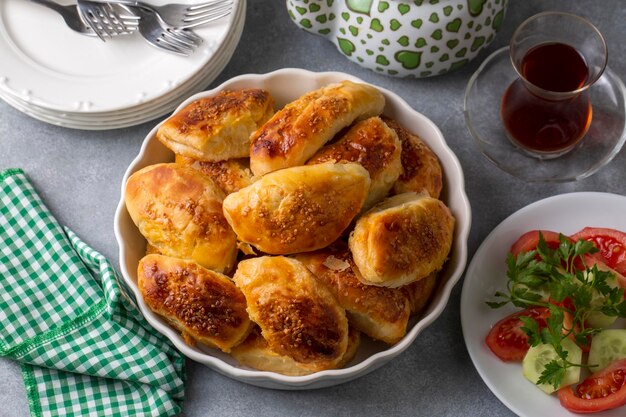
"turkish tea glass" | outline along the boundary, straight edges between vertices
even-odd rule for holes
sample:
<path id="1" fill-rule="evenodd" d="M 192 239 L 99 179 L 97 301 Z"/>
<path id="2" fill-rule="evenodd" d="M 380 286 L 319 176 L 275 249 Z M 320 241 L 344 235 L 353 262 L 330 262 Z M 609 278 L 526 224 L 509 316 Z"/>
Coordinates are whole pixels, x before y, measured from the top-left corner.
<path id="1" fill-rule="evenodd" d="M 544 12 L 533 16 L 522 23 L 513 34 L 509 47 L 510 59 L 519 78 L 508 87 L 502 98 L 500 114 L 507 136 L 512 143 L 529 155 L 542 159 L 556 158 L 572 150 L 584 137 L 591 123 L 593 111 L 587 91 L 601 76 L 607 65 L 608 53 L 606 43 L 602 35 L 595 26 L 583 17 L 564 12 Z"/>

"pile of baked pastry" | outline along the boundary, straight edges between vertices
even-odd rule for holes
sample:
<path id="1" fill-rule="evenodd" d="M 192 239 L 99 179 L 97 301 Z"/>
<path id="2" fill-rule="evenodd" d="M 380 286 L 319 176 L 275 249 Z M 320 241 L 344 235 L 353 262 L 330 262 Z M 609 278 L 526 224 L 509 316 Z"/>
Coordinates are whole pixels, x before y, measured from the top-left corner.
<path id="1" fill-rule="evenodd" d="M 192 102 L 169 118 L 159 128 L 156 137 L 176 154 L 175 162 L 148 166 L 134 173 L 126 183 L 125 200 L 128 211 L 147 243 L 147 253 L 138 265 L 138 286 L 147 306 L 181 332 L 187 344 L 199 343 L 231 353 L 244 366 L 291 375 L 302 375 L 343 366 L 356 355 L 361 333 L 393 345 L 406 334 L 409 317 L 423 309 L 437 283 L 437 274 L 446 261 L 452 244 L 455 217 L 439 198 L 442 187 L 442 173 L 438 159 L 422 140 L 393 120 L 381 116 L 386 101 L 380 91 L 369 85 L 344 81 L 305 94 L 274 113 L 274 102 L 268 90 L 254 89 L 228 91 Z"/>

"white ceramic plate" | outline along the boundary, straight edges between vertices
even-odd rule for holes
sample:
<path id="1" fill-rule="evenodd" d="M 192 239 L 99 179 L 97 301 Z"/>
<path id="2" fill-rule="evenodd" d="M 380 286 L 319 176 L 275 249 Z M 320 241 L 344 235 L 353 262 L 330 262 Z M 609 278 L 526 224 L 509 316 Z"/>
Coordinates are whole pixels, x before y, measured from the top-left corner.
<path id="1" fill-rule="evenodd" d="M 245 0 L 240 0 L 235 23 L 224 42 L 220 46 L 213 57 L 210 63 L 197 74 L 186 82 L 162 97 L 132 108 L 109 112 L 78 113 L 74 112 L 61 112 L 41 107 L 0 90 L 0 97 L 14 108 L 42 121 L 59 126 L 77 129 L 92 130 L 107 130 L 136 125 L 154 119 L 170 112 L 179 105 L 180 101 L 202 90 L 216 78 L 228 63 L 238 44 L 245 22 Z"/>
<path id="2" fill-rule="evenodd" d="M 493 324 L 518 309 L 508 306 L 493 310 L 486 305 L 485 301 L 494 299 L 492 294 L 506 289 L 506 254 L 513 243 L 525 232 L 536 229 L 550 230 L 570 235 L 586 227 L 605 227 L 626 231 L 626 197 L 613 194 L 589 192 L 558 195 L 536 202 L 514 213 L 494 229 L 479 247 L 468 268 L 464 280 L 461 301 L 461 316 L 464 338 L 471 358 L 478 372 L 492 392 L 511 410 L 522 417 L 548 416 L 553 417 L 571 417 L 578 416 L 561 407 L 557 397 L 547 395 L 523 377 L 520 364 L 502 362 L 485 346 L 484 339 Z M 623 417 L 626 412 L 623 408 L 596 414 L 599 417 Z"/>
<path id="3" fill-rule="evenodd" d="M 137 297 L 140 309 L 152 326 L 165 335 L 187 356 L 239 381 L 269 388 L 286 389 L 305 389 L 326 387 L 349 381 L 375 369 L 392 359 L 408 347 L 423 329 L 432 323 L 442 312 L 448 300 L 453 287 L 460 278 L 466 262 L 467 252 L 467 241 L 471 220 L 470 208 L 464 189 L 464 179 L 461 167 L 456 157 L 448 147 L 439 129 L 427 118 L 414 110 L 397 95 L 380 88 L 386 98 L 385 114 L 396 119 L 407 128 L 421 136 L 438 156 L 444 171 L 444 190 L 442 197 L 456 218 L 455 236 L 450 258 L 442 272 L 440 283 L 428 307 L 420 317 L 412 319 L 407 335 L 398 343 L 392 347 L 366 340 L 362 343 L 355 359 L 345 368 L 320 372 L 305 376 L 286 376 L 275 373 L 257 371 L 241 366 L 230 356 L 219 351 L 200 346 L 192 347 L 185 344 L 180 334 L 151 312 L 143 302 L 136 284 L 136 270 L 139 260 L 145 255 L 145 240 L 139 233 L 129 216 L 124 204 L 124 185 L 131 174 L 145 166 L 173 160 L 174 155 L 155 138 L 158 125 L 147 136 L 138 155 L 129 167 L 122 182 L 121 195 L 115 218 L 115 232 L 120 248 L 121 271 L 125 281 Z M 364 82 L 348 74 L 332 72 L 317 73 L 296 69 L 285 69 L 262 75 L 243 75 L 230 80 L 213 90 L 197 94 L 181 104 L 179 109 L 196 99 L 214 95 L 223 89 L 264 88 L 271 92 L 279 108 L 309 91 L 331 83 L 347 79 L 359 82 Z"/>
<path id="4" fill-rule="evenodd" d="M 33 3 L 21 0 L 2 0 L 0 7 L 0 90 L 39 106 L 54 110 L 84 113 L 113 111 L 135 106 L 161 97 L 185 82 L 210 62 L 214 53 L 230 31 L 235 13 L 216 22 L 194 29 L 207 41 L 191 56 L 183 57 L 157 50 L 142 39 L 139 34 L 116 38 L 103 43 L 97 39 L 84 36 L 71 31 L 56 12 Z M 154 4 L 165 4 L 168 0 L 155 0 Z M 235 11 L 240 2 L 235 0 Z"/>
<path id="5" fill-rule="evenodd" d="M 191 77 L 181 84 L 177 85 L 169 92 L 149 101 L 138 99 L 136 105 L 119 110 L 99 112 L 98 111 L 86 112 L 60 111 L 37 105 L 30 98 L 12 94 L 10 97 L 39 112 L 52 115 L 86 121 L 95 120 L 103 120 L 123 116 L 128 116 L 149 111 L 154 108 L 170 102 L 174 98 L 179 97 L 181 92 L 187 91 L 193 85 L 206 78 L 213 69 L 224 65 L 223 61 L 228 62 L 239 41 L 245 22 L 245 8 L 246 0 L 239 0 L 237 9 L 233 11 L 233 21 L 229 31 L 223 40 L 219 44 L 207 65 L 201 68 Z M 4 96 L 10 96 L 5 92 L 0 89 L 0 93 Z M 205 38 L 204 42 L 211 43 L 215 41 Z M 177 99 L 176 106 L 181 101 Z"/>

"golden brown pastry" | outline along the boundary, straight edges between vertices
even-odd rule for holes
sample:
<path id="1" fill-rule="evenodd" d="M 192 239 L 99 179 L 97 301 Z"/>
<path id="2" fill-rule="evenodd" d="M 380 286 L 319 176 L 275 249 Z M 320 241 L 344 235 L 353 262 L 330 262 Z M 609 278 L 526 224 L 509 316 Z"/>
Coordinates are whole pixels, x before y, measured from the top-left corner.
<path id="1" fill-rule="evenodd" d="M 427 277 L 399 288 L 406 297 L 408 298 L 411 309 L 411 314 L 418 314 L 428 303 L 437 283 L 438 271 L 436 271 L 428 275 Z"/>
<path id="2" fill-rule="evenodd" d="M 347 227 L 358 212 L 366 198 L 370 183 L 369 175 L 363 167 L 356 163 L 337 164 L 327 163 L 316 165 L 288 168 L 268 174 L 248 187 L 227 196 L 223 205 L 225 216 L 241 241 L 251 244 L 261 251 L 270 254 L 289 254 L 310 251 L 324 247 L 336 240 Z"/>
<path id="3" fill-rule="evenodd" d="M 226 352 L 244 340 L 251 329 L 252 324 L 246 311 L 246 300 L 242 293 L 228 277 L 219 273 L 206 269 L 194 262 L 160 255 L 146 255 L 138 264 L 138 286 L 144 300 L 150 309 L 161 316 L 176 329 L 181 331 L 186 342 L 192 344 L 197 341 L 211 347 L 216 347 Z"/>
<path id="4" fill-rule="evenodd" d="M 180 164 L 187 165 L 199 170 L 210 178 L 224 191 L 225 195 L 235 192 L 253 183 L 253 176 L 249 168 L 249 159 L 245 158 L 232 159 L 224 161 L 216 162 L 201 161 L 180 155 L 176 155 L 175 162 Z"/>
<path id="5" fill-rule="evenodd" d="M 236 236 L 225 219 L 222 210 L 223 192 L 205 175 L 190 167 L 172 163 L 165 163 L 148 166 L 134 173 L 128 180 L 125 190 L 125 201 L 128 212 L 141 233 L 158 252 L 164 255 L 193 260 L 205 267 L 223 273 L 230 271 L 234 264 L 237 255 Z"/>
<path id="6" fill-rule="evenodd" d="M 337 365 L 338 368 L 342 368 L 352 361 L 356 356 L 358 349 L 360 345 L 361 338 L 361 334 L 358 330 L 351 326 L 349 326 L 348 337 L 348 343 L 346 351 L 344 355 Z"/>
<path id="7" fill-rule="evenodd" d="M 159 128 L 156 135 L 157 139 L 177 154 L 200 160 L 213 162 L 236 158 L 249 157 L 250 135 L 273 115 L 273 99 L 268 91 L 257 89 L 245 89 L 233 91 L 224 91 L 214 96 L 200 99 L 193 102 L 174 114 L 164 122 Z"/>
<path id="8" fill-rule="evenodd" d="M 368 196 L 361 211 L 366 211 L 378 202 L 385 198 L 402 172 L 401 155 L 402 147 L 396 133 L 391 129 L 378 117 L 372 117 L 353 125 L 339 140 L 320 149 L 307 163 L 308 165 L 326 162 L 356 162 L 362 165 L 370 175 L 371 183 Z"/>
<path id="9" fill-rule="evenodd" d="M 341 306 L 346 309 L 347 316 L 350 324 L 373 339 L 381 340 L 389 344 L 397 343 L 405 334 L 410 313 L 409 301 L 406 295 L 399 289 L 381 287 L 362 284 L 354 273 L 355 266 L 347 244 L 339 241 L 329 247 L 318 251 L 296 255 L 296 259 L 302 262 L 318 279 L 329 287 Z"/>
<path id="10" fill-rule="evenodd" d="M 451 249 L 455 219 L 444 203 L 425 194 L 405 193 L 387 199 L 359 218 L 349 240 L 349 246 L 358 269 L 358 279 L 367 284 L 391 287 L 397 287 L 421 280 L 442 267 Z"/>
<path id="11" fill-rule="evenodd" d="M 160 254 L 157 248 L 153 246 L 148 242 L 146 245 L 146 255 L 153 254 Z"/>
<path id="12" fill-rule="evenodd" d="M 315 372 L 290 357 L 278 354 L 271 349 L 266 341 L 261 334 L 259 329 L 256 325 L 245 341 L 232 349 L 231 354 L 235 359 L 243 365 L 257 370 L 275 372 L 280 374 L 294 376 L 307 375 Z M 348 340 L 348 348 L 341 361 L 337 364 L 337 368 L 343 367 L 353 359 L 357 352 L 360 341 L 360 332 L 352 327 L 349 327 Z"/>
<path id="13" fill-rule="evenodd" d="M 342 129 L 350 125 L 355 121 L 378 115 L 382 112 L 385 102 L 384 97 L 378 89 L 369 85 L 347 81 L 343 81 L 310 92 L 285 106 L 251 136 L 250 165 L 253 173 L 258 176 L 283 168 L 302 165 L 319 149 Z"/>
<path id="14" fill-rule="evenodd" d="M 443 176 L 441 167 L 438 158 L 426 144 L 416 135 L 410 132 L 400 125 L 397 121 L 387 118 L 383 118 L 386 124 L 396 132 L 402 144 L 402 151 L 401 155 L 402 165 L 402 172 L 395 184 L 393 188 L 393 194 L 399 194 L 412 191 L 419 193 L 426 191 L 432 198 L 439 198 L 443 184 Z"/>
<path id="15" fill-rule="evenodd" d="M 348 324 L 344 309 L 339 305 L 329 289 L 315 278 L 304 265 L 297 260 L 281 256 L 275 257 L 266 256 L 241 261 L 233 278 L 238 287 L 242 290 L 247 300 L 249 317 L 261 328 L 263 337 L 267 342 L 271 350 L 279 355 L 288 357 L 299 363 L 303 369 L 315 372 L 336 367 L 340 364 L 347 350 L 348 342 Z"/>

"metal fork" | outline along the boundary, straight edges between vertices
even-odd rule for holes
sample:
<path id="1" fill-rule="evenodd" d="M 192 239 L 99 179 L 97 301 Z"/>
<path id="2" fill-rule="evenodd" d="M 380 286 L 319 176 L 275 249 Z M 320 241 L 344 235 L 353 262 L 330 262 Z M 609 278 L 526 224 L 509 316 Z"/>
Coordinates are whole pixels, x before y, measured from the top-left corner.
<path id="1" fill-rule="evenodd" d="M 121 4 L 155 12 L 167 25 L 179 29 L 191 28 L 208 23 L 226 16 L 231 13 L 233 5 L 233 0 L 212 0 L 201 3 L 193 4 L 178 4 L 174 3 L 161 6 L 157 6 L 135 0 L 100 0 L 112 4 Z"/>
<path id="2" fill-rule="evenodd" d="M 77 0 L 77 6 L 80 15 L 86 23 L 103 42 L 106 37 L 110 37 L 114 35 L 132 33 L 137 28 L 139 17 L 129 12 L 127 8 L 120 10 L 123 6 L 105 3 L 101 3 L 88 0 Z"/>
<path id="3" fill-rule="evenodd" d="M 138 29 L 141 34 L 148 43 L 159 48 L 175 53 L 186 56 L 190 55 L 202 42 L 202 38 L 196 34 L 189 30 L 178 29 L 168 25 L 163 22 L 154 11 L 148 10 L 141 8 L 136 8 L 135 13 L 140 17 Z"/>
<path id="4" fill-rule="evenodd" d="M 78 10 L 77 5 L 62 5 L 50 0 L 30 0 L 31 2 L 42 5 L 59 13 L 69 28 L 74 31 L 83 35 L 92 36 L 97 36 L 91 27 L 82 19 Z M 122 35 L 131 33 L 136 27 L 126 27 L 126 30 L 122 30 L 118 27 L 114 27 L 106 28 L 114 35 Z M 130 14 L 129 9 L 122 5 L 116 5 L 116 9 L 118 9 L 118 13 L 123 13 Z"/>

